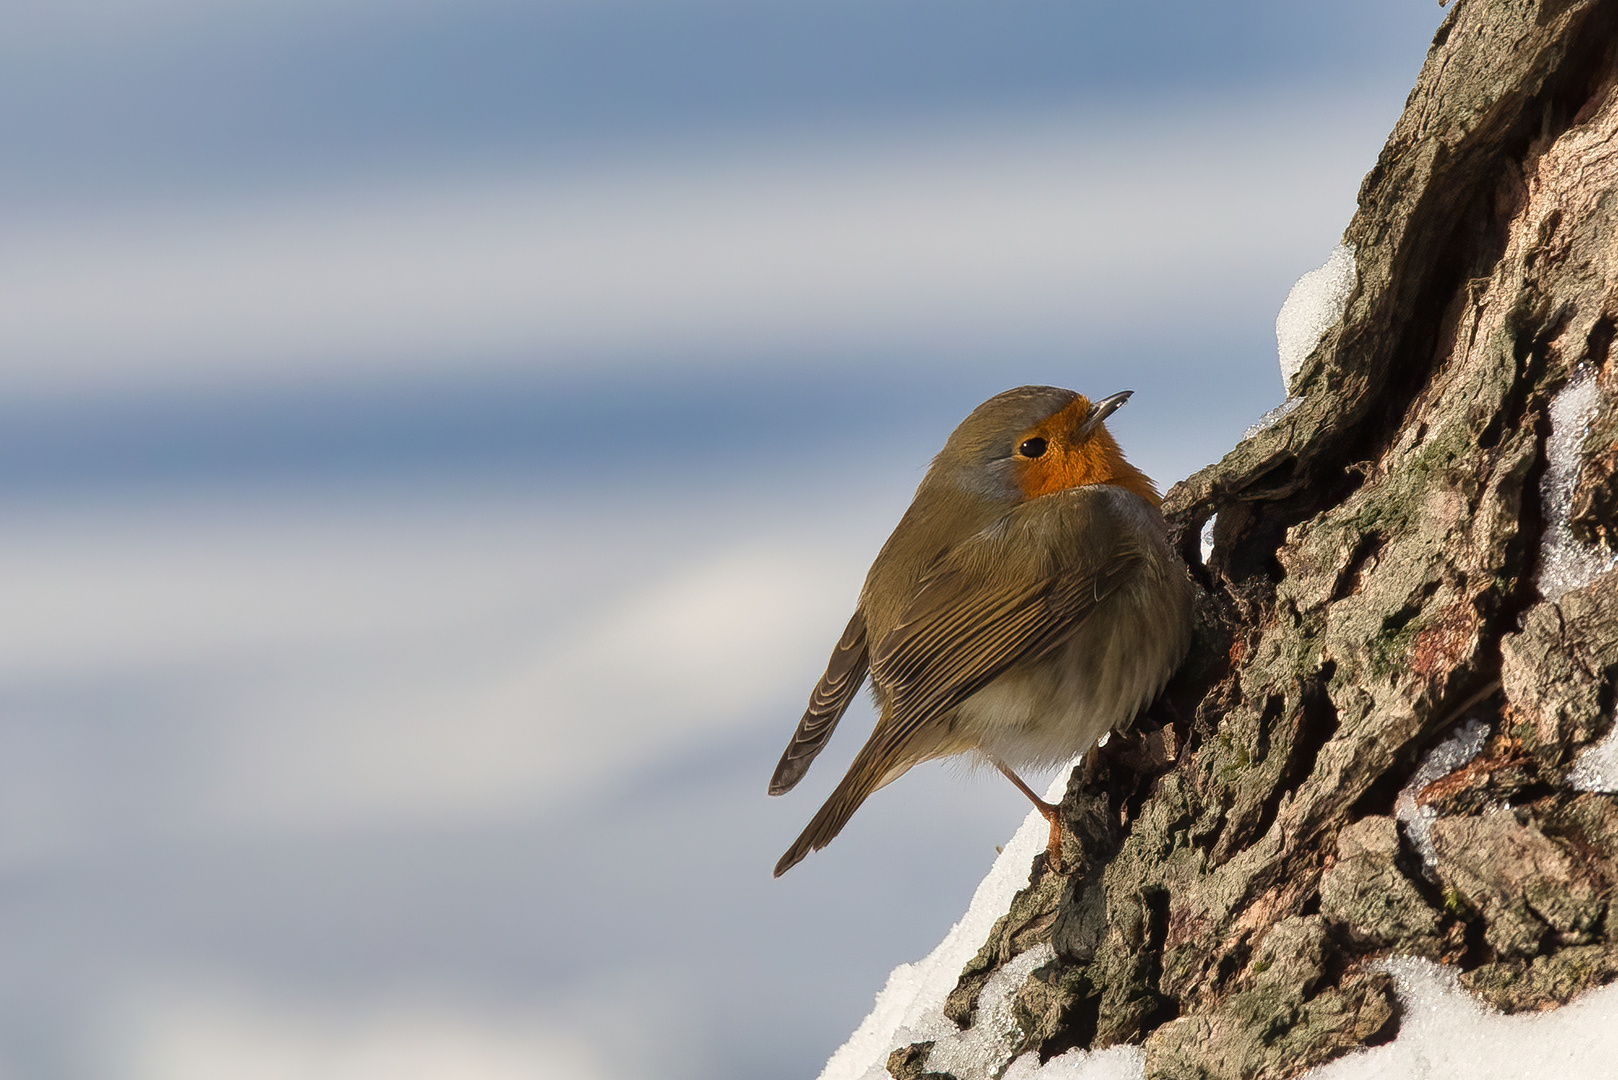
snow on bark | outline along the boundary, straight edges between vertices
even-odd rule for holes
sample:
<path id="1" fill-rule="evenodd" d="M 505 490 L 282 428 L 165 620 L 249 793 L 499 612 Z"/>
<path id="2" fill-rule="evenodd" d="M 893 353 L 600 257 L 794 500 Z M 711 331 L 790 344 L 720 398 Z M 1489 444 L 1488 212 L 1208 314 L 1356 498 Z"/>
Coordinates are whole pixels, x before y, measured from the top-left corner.
<path id="1" fill-rule="evenodd" d="M 1335 248 L 1322 266 L 1301 276 L 1291 289 L 1277 317 L 1275 328 L 1282 381 L 1289 394 L 1305 360 L 1331 328 L 1341 321 L 1355 282 L 1355 262 L 1353 245 L 1342 243 Z"/>

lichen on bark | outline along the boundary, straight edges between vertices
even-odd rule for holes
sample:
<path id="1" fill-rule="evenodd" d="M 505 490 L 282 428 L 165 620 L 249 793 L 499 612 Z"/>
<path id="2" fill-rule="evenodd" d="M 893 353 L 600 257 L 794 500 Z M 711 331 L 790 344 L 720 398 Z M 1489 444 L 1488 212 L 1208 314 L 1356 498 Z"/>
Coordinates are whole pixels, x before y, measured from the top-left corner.
<path id="1" fill-rule="evenodd" d="M 984 983 L 1011 958 L 1049 942 L 1056 958 L 1031 974 L 1013 999 L 1018 1032 L 1008 1055 L 1140 1043 L 1150 1078 L 1285 1077 L 1398 1032 L 1398 1004 L 1378 960 L 1410 954 L 1458 965 L 1467 988 L 1505 1011 L 1549 1008 L 1618 975 L 1618 799 L 1574 788 L 1569 765 L 1611 726 L 1618 671 L 1618 570 L 1548 588 L 1540 580 L 1551 511 L 1543 493 L 1552 400 L 1575 377 L 1594 378 L 1598 406 L 1580 437 L 1566 522 L 1573 541 L 1604 552 L 1618 546 L 1618 371 L 1610 353 L 1618 303 L 1618 0 L 1459 0 L 1440 28 L 1406 108 L 1364 185 L 1344 239 L 1356 253 L 1356 281 L 1343 318 L 1307 358 L 1294 384 L 1298 405 L 1170 492 L 1164 504 L 1177 544 L 1202 588 L 1194 655 L 1132 735 L 1114 739 L 1076 770 L 1064 799 L 1066 875 L 1035 862 L 1029 883 L 963 974 L 945 1015 L 969 1027 Z M 1429 748 L 1470 720 L 1489 726 L 1478 757 L 1412 793 L 1431 816 L 1429 863 L 1394 810 Z M 894 1054 L 894 1075 L 929 1076 L 924 1043 Z M 1215 548 L 1204 564 L 1197 538 L 1211 518 Z"/>

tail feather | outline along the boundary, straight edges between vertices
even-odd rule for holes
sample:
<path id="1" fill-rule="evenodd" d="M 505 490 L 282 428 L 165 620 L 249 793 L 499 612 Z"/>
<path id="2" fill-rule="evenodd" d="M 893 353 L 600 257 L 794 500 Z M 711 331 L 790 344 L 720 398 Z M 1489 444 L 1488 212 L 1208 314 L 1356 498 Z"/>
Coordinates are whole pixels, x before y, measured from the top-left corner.
<path id="1" fill-rule="evenodd" d="M 868 669 L 868 652 L 864 614 L 862 609 L 855 612 L 831 656 L 827 669 L 811 695 L 808 706 L 772 777 L 768 790 L 771 796 L 783 794 L 797 784 L 826 743 L 866 677 Z"/>
<path id="2" fill-rule="evenodd" d="M 914 761 L 895 766 L 887 756 L 868 753 L 871 748 L 868 744 L 856 757 L 849 770 L 816 814 L 775 866 L 774 876 L 779 877 L 813 851 L 823 849 L 840 833 L 852 816 L 869 796 L 906 771 Z"/>

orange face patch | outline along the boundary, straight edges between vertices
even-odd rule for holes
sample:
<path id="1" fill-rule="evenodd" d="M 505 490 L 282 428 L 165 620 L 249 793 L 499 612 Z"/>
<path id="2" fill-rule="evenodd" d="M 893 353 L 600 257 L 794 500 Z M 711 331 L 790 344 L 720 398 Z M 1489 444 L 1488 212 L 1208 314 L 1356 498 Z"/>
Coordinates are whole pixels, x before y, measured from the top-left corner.
<path id="1" fill-rule="evenodd" d="M 1032 499 L 1072 488 L 1094 484 L 1113 484 L 1134 492 L 1155 507 L 1161 501 L 1149 478 L 1125 460 L 1116 442 L 1102 424 L 1082 437 L 1079 432 L 1091 412 L 1091 402 L 1081 395 L 1067 406 L 1021 435 L 1016 445 L 1020 449 L 1031 440 L 1044 439 L 1045 451 L 1034 458 L 1019 453 L 1018 484 L 1025 498 Z"/>

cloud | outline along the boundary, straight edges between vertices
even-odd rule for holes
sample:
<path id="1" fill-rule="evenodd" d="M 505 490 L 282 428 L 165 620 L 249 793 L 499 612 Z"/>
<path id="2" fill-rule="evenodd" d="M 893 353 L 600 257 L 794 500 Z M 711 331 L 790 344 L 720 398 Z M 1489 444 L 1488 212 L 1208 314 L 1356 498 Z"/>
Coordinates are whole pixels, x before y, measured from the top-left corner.
<path id="1" fill-rule="evenodd" d="M 537 1077 L 600 1080 L 633 1075 L 621 1061 L 630 1043 L 645 1041 L 638 1028 L 617 1032 L 609 1044 L 594 1033 L 558 1022 L 557 1010 L 478 1003 L 471 1007 L 421 1000 L 326 1001 L 278 1000 L 264 993 L 199 981 L 191 985 L 146 986 L 138 997 L 116 1007 L 97 1048 L 104 1061 L 94 1074 L 142 1080 L 430 1080 L 533 1080 Z"/>
<path id="2" fill-rule="evenodd" d="M 6 811 L 0 847 L 12 860 L 122 836 L 312 833 L 531 817 L 672 754 L 790 708 L 838 631 L 869 553 L 871 525 L 857 491 L 817 534 L 798 527 L 788 503 L 734 493 L 618 493 L 612 504 L 509 493 L 504 500 L 471 497 L 215 500 L 32 514 L 0 540 L 0 581 L 14 599 L 0 633 Z"/>
<path id="3" fill-rule="evenodd" d="M 589 172 L 440 176 L 246 203 L 117 210 L 12 228 L 0 258 L 0 393 L 323 379 L 349 374 L 513 364 L 559 370 L 636 356 L 742 358 L 761 349 L 897 345 L 955 355 L 1010 342 L 1061 348 L 1164 316 L 1217 323 L 1254 280 L 1289 280 L 1335 238 L 1384 120 L 1335 98 L 1262 111 L 1235 102 L 1110 125 L 1067 114 L 1036 118 L 989 116 L 907 137 L 884 131 L 732 149 L 728 156 L 614 161 Z"/>
<path id="4" fill-rule="evenodd" d="M 275 22 L 290 23 L 364 13 L 397 15 L 467 5 L 465 0 L 341 0 L 83 0 L 10 0 L 6 9 L 11 32 L 3 49 L 25 53 L 27 48 L 97 45 L 125 50 L 198 30 L 199 25 L 239 22 L 273 17 Z M 555 7 L 570 4 L 578 0 L 549 0 Z M 483 6 L 496 7 L 501 0 L 483 0 Z"/>

